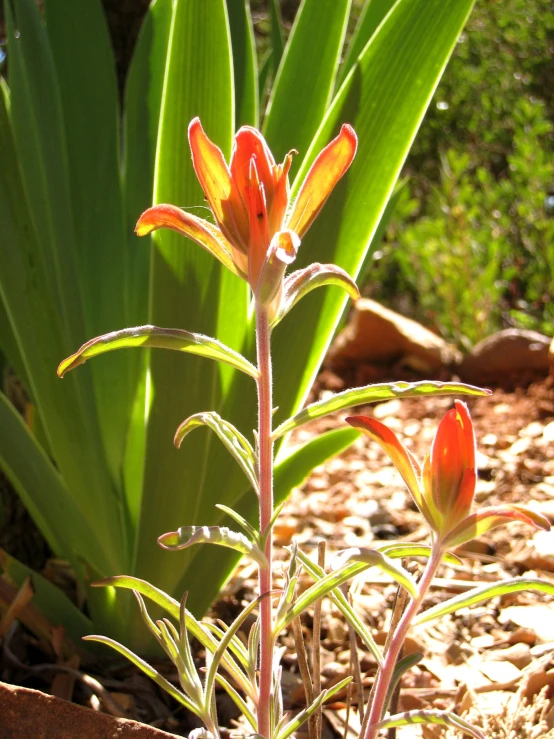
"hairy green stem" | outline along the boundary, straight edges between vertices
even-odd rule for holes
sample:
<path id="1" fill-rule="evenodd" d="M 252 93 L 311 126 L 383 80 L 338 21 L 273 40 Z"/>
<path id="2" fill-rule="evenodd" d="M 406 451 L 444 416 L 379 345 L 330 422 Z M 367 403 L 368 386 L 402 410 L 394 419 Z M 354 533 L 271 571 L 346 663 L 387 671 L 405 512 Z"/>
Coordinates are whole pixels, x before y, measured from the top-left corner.
<path id="1" fill-rule="evenodd" d="M 259 584 L 260 596 L 272 591 L 272 532 L 268 530 L 273 512 L 273 452 L 272 429 L 272 371 L 270 347 L 270 329 L 267 311 L 258 304 L 256 308 L 256 330 L 257 358 L 259 377 L 257 382 L 258 392 L 258 458 L 260 533 L 267 532 L 265 543 L 265 554 L 268 565 L 259 567 Z M 258 713 L 258 733 L 266 739 L 271 738 L 271 718 L 274 640 L 273 634 L 272 602 L 269 596 L 262 600 L 260 607 L 260 671 Z"/>
<path id="2" fill-rule="evenodd" d="M 397 661 L 412 621 L 418 612 L 442 559 L 442 548 L 435 543 L 418 586 L 419 593 L 417 598 L 411 598 L 391 639 L 388 650 L 385 655 L 383 664 L 378 673 L 375 686 L 365 735 L 365 739 L 375 739 L 378 731 L 376 724 L 383 719 L 382 715 L 389 687 Z"/>

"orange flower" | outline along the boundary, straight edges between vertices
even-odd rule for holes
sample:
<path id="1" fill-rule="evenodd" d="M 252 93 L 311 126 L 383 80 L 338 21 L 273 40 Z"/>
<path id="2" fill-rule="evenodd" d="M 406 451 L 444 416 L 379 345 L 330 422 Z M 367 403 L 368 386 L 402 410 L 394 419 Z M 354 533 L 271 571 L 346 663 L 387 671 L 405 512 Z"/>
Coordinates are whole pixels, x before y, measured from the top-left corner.
<path id="1" fill-rule="evenodd" d="M 517 520 L 548 530 L 550 526 L 547 518 L 524 506 L 508 505 L 481 508 L 477 513 L 471 513 L 477 478 L 475 460 L 475 438 L 471 419 L 466 404 L 455 400 L 455 407 L 447 412 L 442 419 L 432 444 L 431 451 L 421 468 L 411 453 L 388 427 L 373 418 L 358 416 L 346 419 L 348 423 L 379 443 L 387 453 L 402 476 L 417 506 L 437 536 L 444 549 L 458 546 L 500 525 Z"/>
<path id="2" fill-rule="evenodd" d="M 290 203 L 288 175 L 293 153 L 288 153 L 282 164 L 277 164 L 262 135 L 252 127 L 242 127 L 235 136 L 230 165 L 227 164 L 221 151 L 205 134 L 199 119 L 195 118 L 189 126 L 189 139 L 195 171 L 213 213 L 217 226 L 174 206 L 165 204 L 155 206 L 142 213 L 135 231 L 140 237 L 164 226 L 185 235 L 212 253 L 230 270 L 247 281 L 256 296 L 264 295 L 264 302 L 274 299 L 280 291 L 286 267 L 294 260 L 301 240 L 338 181 L 350 166 L 356 151 L 357 139 L 352 127 L 345 124 L 336 138 L 319 153 L 302 185 L 294 204 Z"/>

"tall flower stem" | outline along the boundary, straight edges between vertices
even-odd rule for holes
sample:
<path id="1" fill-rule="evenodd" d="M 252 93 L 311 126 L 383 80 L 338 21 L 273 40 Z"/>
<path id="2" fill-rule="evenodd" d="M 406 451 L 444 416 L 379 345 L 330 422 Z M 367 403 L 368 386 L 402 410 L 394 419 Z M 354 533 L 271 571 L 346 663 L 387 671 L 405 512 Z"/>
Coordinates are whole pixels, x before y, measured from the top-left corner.
<path id="1" fill-rule="evenodd" d="M 272 369 L 270 347 L 270 329 L 267 311 L 257 303 L 256 308 L 256 328 L 257 360 L 259 375 L 257 383 L 258 387 L 258 458 L 260 533 L 267 533 L 265 544 L 265 554 L 268 564 L 259 568 L 259 582 L 260 596 L 272 591 L 272 532 L 267 530 L 273 514 L 273 452 L 272 429 Z M 274 645 L 272 607 L 271 597 L 267 596 L 260 603 L 260 673 L 258 715 L 258 733 L 266 739 L 270 739 L 271 731 L 271 715 Z"/>
<path id="2" fill-rule="evenodd" d="M 441 562 L 443 553 L 441 546 L 435 543 L 430 557 L 418 585 L 419 595 L 415 598 L 411 598 L 397 627 L 392 637 L 389 648 L 385 655 L 383 664 L 378 673 L 368 720 L 365 739 L 375 739 L 378 731 L 376 725 L 381 719 L 389 687 L 399 655 L 412 622 L 419 610 L 430 585 Z"/>

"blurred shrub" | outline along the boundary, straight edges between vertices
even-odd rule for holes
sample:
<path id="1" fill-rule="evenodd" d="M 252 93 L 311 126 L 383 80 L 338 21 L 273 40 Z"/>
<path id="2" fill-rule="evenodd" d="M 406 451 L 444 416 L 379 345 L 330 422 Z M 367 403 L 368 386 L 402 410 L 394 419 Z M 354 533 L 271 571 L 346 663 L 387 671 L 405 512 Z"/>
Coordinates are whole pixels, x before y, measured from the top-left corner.
<path id="1" fill-rule="evenodd" d="M 369 289 L 375 297 L 436 327 L 442 334 L 466 346 L 507 325 L 526 326 L 554 334 L 554 213 L 548 208 L 554 185 L 552 168 L 554 131 L 554 14 L 550 0 L 491 0 L 479 3 L 437 92 L 406 167 L 411 182 L 402 192 L 384 244 L 372 271 Z"/>

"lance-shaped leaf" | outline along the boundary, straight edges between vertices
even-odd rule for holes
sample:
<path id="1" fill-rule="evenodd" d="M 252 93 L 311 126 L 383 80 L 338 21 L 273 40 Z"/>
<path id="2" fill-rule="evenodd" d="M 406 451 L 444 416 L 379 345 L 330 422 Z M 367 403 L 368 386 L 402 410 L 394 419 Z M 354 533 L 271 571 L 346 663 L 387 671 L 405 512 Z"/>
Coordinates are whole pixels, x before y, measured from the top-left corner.
<path id="1" fill-rule="evenodd" d="M 92 583 L 92 587 L 112 587 L 132 590 L 145 596 L 158 605 L 168 613 L 178 622 L 181 618 L 181 607 L 178 601 L 168 595 L 164 592 L 142 579 L 130 576 L 114 576 Z M 185 610 L 188 630 L 210 653 L 215 653 L 218 645 L 217 641 L 201 622 L 196 619 L 190 611 Z M 249 682 L 230 655 L 226 654 L 222 661 L 226 670 L 248 695 Z"/>
<path id="2" fill-rule="evenodd" d="M 277 726 L 276 733 L 276 739 L 286 739 L 293 733 L 327 700 L 342 690 L 352 681 L 352 677 L 347 677 L 328 689 L 322 691 L 312 703 L 305 709 L 299 713 L 289 722 L 282 726 Z"/>
<path id="3" fill-rule="evenodd" d="M 381 552 L 391 559 L 410 557 L 421 557 L 430 558 L 432 551 L 432 547 L 428 545 L 419 545 L 401 542 L 397 543 L 388 542 L 388 543 L 376 546 L 375 549 Z M 462 560 L 456 555 L 449 552 L 444 552 L 442 559 L 445 563 L 456 565 L 462 565 Z"/>
<path id="4" fill-rule="evenodd" d="M 258 597 L 247 606 L 237 617 L 229 627 L 219 644 L 214 654 L 207 671 L 205 687 L 205 703 L 207 710 L 214 699 L 213 692 L 215 684 L 217 670 L 225 655 L 228 647 L 238 630 L 245 620 L 259 604 L 264 598 L 273 596 L 277 591 L 270 591 Z"/>
<path id="5" fill-rule="evenodd" d="M 370 632 L 358 616 L 340 588 L 330 591 L 329 596 L 332 601 L 339 609 L 365 645 L 372 654 L 380 666 L 383 660 L 381 651 L 372 636 Z M 315 579 L 321 579 L 326 576 L 324 569 L 310 559 L 307 555 L 298 550 L 298 557 L 302 563 L 306 571 Z"/>
<path id="6" fill-rule="evenodd" d="M 201 426 L 207 426 L 214 431 L 237 462 L 247 477 L 255 491 L 258 493 L 258 485 L 254 450 L 249 442 L 232 424 L 222 418 L 215 412 L 202 412 L 189 417 L 178 427 L 174 439 L 175 446 L 179 448 L 185 436 L 192 430 Z"/>
<path id="7" fill-rule="evenodd" d="M 385 701 L 381 715 L 383 716 L 387 711 L 395 691 L 404 673 L 420 662 L 423 657 L 423 654 L 419 652 L 414 652 L 409 654 L 401 659 L 399 659 L 395 666 L 391 680 L 389 684 Z"/>
<path id="8" fill-rule="evenodd" d="M 263 567 L 267 567 L 268 563 L 264 553 L 244 535 L 238 532 L 231 531 L 229 528 L 221 526 L 188 526 L 180 528 L 176 531 L 163 534 L 157 539 L 160 546 L 169 550 L 181 550 L 196 544 L 209 543 L 229 548 L 241 553 L 249 555 L 254 560 Z"/>
<path id="9" fill-rule="evenodd" d="M 216 507 L 231 517 L 243 528 L 250 539 L 259 545 L 260 538 L 256 529 L 242 516 L 231 508 L 222 504 L 216 504 Z M 283 506 L 279 506 L 279 511 L 281 510 Z"/>
<path id="10" fill-rule="evenodd" d="M 359 565 L 376 566 L 384 572 L 388 574 L 408 591 L 411 596 L 415 598 L 418 594 L 418 590 L 416 582 L 412 576 L 402 567 L 394 563 L 391 559 L 381 552 L 376 549 L 353 547 L 337 553 L 333 565 L 335 570 L 339 571 L 357 564 Z"/>
<path id="11" fill-rule="evenodd" d="M 450 548 L 459 546 L 479 536 L 492 529 L 509 523 L 513 521 L 519 521 L 546 530 L 550 530 L 550 523 L 545 516 L 524 506 L 514 505 L 505 505 L 485 508 L 468 516 L 459 523 L 443 540 L 444 546 Z"/>
<path id="12" fill-rule="evenodd" d="M 522 577 L 478 587 L 430 608 L 422 613 L 414 619 L 413 625 L 425 623 L 463 608 L 478 604 L 497 596 L 503 596 L 510 593 L 526 591 L 542 592 L 549 595 L 554 595 L 554 584 L 537 578 L 528 578 Z"/>
<path id="13" fill-rule="evenodd" d="M 164 329 L 149 325 L 111 332 L 93 339 L 84 344 L 77 352 L 61 362 L 57 371 L 59 377 L 63 377 L 65 373 L 85 363 L 88 359 L 105 353 L 124 348 L 149 347 L 165 348 L 197 355 L 223 362 L 255 378 L 258 374 L 257 369 L 247 360 L 238 353 L 216 340 L 212 338 L 178 329 Z"/>
<path id="14" fill-rule="evenodd" d="M 287 612 L 276 622 L 275 633 L 277 634 L 313 603 L 325 596 L 351 578 L 372 567 L 377 567 L 391 576 L 393 580 L 405 588 L 413 598 L 417 597 L 418 592 L 416 583 L 408 572 L 381 553 L 375 550 L 352 548 L 343 552 L 335 557 L 338 567 L 302 593 Z"/>
<path id="15" fill-rule="evenodd" d="M 91 635 L 82 638 L 86 641 L 98 642 L 110 647 L 124 656 L 165 691 L 182 705 L 192 712 L 198 715 L 196 707 L 183 693 L 176 688 L 148 663 L 129 649 L 113 639 L 99 635 Z"/>
<path id="16" fill-rule="evenodd" d="M 473 726 L 453 713 L 444 711 L 423 711 L 410 711 L 392 716 L 374 725 L 377 729 L 386 728 L 390 728 L 415 724 L 437 724 L 454 728 L 467 734 L 477 739 L 485 739 L 484 733 L 479 729 Z"/>
<path id="17" fill-rule="evenodd" d="M 396 398 L 437 395 L 489 395 L 490 391 L 462 383 L 421 381 L 413 383 L 401 382 L 377 384 L 351 389 L 334 395 L 330 398 L 311 404 L 299 413 L 283 422 L 272 434 L 275 439 L 313 420 L 341 410 L 371 403 L 384 401 Z"/>
<path id="18" fill-rule="evenodd" d="M 357 285 L 347 272 L 335 265 L 314 263 L 305 268 L 294 272 L 285 279 L 283 287 L 283 295 L 281 305 L 272 325 L 277 325 L 300 299 L 316 288 L 327 285 L 342 287 L 348 293 L 352 300 L 357 300 L 360 296 Z"/>
<path id="19" fill-rule="evenodd" d="M 240 712 L 249 723 L 254 733 L 256 732 L 257 727 L 257 723 L 247 703 L 225 678 L 219 674 L 216 674 L 216 682 L 221 685 L 238 708 Z"/>

